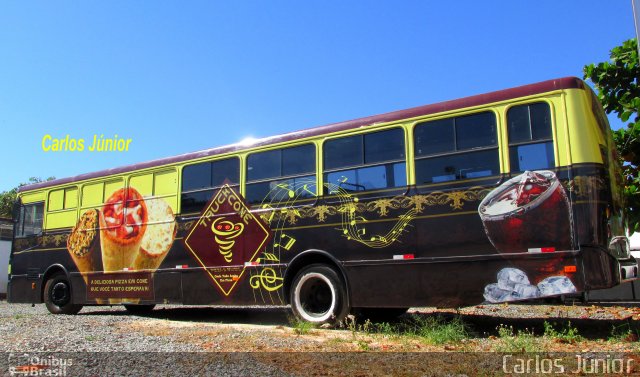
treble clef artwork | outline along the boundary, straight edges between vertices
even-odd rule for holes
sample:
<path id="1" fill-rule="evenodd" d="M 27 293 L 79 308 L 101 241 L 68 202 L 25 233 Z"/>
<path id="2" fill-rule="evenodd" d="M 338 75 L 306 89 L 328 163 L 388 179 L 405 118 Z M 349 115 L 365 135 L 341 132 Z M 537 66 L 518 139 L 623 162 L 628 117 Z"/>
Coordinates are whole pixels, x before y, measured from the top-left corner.
<path id="1" fill-rule="evenodd" d="M 267 290 L 268 292 L 272 292 L 276 291 L 282 287 L 284 279 L 278 275 L 274 268 L 263 268 L 260 272 L 251 276 L 250 281 L 250 286 L 255 289 L 259 289 L 261 288 Z"/>

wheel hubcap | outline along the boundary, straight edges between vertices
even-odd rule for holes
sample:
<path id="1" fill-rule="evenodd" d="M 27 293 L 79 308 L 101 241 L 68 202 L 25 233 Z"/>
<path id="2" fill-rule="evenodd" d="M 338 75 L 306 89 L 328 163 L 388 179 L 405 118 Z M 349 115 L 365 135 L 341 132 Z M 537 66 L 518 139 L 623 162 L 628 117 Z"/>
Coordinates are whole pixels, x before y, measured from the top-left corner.
<path id="1" fill-rule="evenodd" d="M 70 301 L 70 291 L 67 282 L 58 282 L 52 287 L 50 297 L 51 295 L 51 300 L 55 305 L 59 306 L 63 306 Z"/>
<path id="2" fill-rule="evenodd" d="M 299 301 L 299 307 L 302 311 L 301 315 L 308 321 L 319 322 L 326 320 L 332 315 L 335 308 L 335 294 L 334 289 L 326 277 L 319 274 L 309 274 L 303 278 L 297 289 L 297 297 Z"/>

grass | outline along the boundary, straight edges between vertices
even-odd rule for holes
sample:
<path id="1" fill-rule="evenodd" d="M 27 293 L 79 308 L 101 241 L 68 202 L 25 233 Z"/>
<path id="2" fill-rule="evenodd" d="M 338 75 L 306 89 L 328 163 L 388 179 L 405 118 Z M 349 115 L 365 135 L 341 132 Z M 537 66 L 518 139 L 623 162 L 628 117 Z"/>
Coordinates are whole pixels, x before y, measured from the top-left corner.
<path id="1" fill-rule="evenodd" d="M 432 346 L 444 346 L 445 350 L 472 350 L 479 346 L 493 351 L 507 353 L 521 353 L 538 352 L 564 348 L 568 345 L 581 348 L 583 343 L 591 341 L 581 334 L 576 326 L 570 321 L 562 321 L 556 322 L 544 321 L 541 328 L 536 330 L 504 325 L 497 326 L 497 336 L 487 334 L 481 335 L 471 330 L 468 324 L 464 322 L 461 316 L 452 316 L 409 314 L 390 322 L 373 322 L 368 319 L 362 320 L 350 314 L 341 325 L 346 332 L 339 339 L 335 337 L 334 343 L 349 343 L 361 351 L 372 351 L 380 349 L 421 349 L 420 343 Z M 629 343 L 639 341 L 640 329 L 630 324 L 621 324 L 613 327 L 608 338 L 603 338 L 612 343 Z M 306 322 L 291 320 L 295 333 L 301 335 L 307 334 L 316 327 Z M 483 340 L 487 336 L 487 341 Z"/>
<path id="2" fill-rule="evenodd" d="M 469 332 L 465 324 L 458 316 L 448 321 L 439 317 L 415 317 L 414 320 L 416 324 L 416 335 L 422 339 L 426 343 L 438 345 L 445 344 L 458 343 L 469 337 Z"/>
<path id="3" fill-rule="evenodd" d="M 552 339 L 561 343 L 567 343 L 574 344 L 584 339 L 579 334 L 578 329 L 572 326 L 570 321 L 559 331 L 554 328 L 554 325 L 546 321 L 543 323 L 544 329 L 544 335 L 542 336 Z"/>
<path id="4" fill-rule="evenodd" d="M 637 329 L 632 329 L 628 322 L 620 325 L 612 327 L 611 333 L 608 339 L 609 342 L 629 342 L 638 341 L 640 335 Z"/>
<path id="5" fill-rule="evenodd" d="M 448 320 L 441 317 L 428 317 L 412 315 L 402 319 L 401 321 L 391 323 L 387 322 L 375 323 L 367 319 L 362 323 L 357 323 L 356 317 L 350 316 L 347 318 L 345 326 L 351 333 L 354 340 L 357 340 L 360 334 L 366 334 L 374 336 L 382 336 L 394 339 L 406 337 L 418 339 L 426 343 L 436 345 L 458 343 L 470 336 L 470 331 L 464 322 L 458 317 Z"/>
<path id="6" fill-rule="evenodd" d="M 509 353 L 521 353 L 538 352 L 542 350 L 540 342 L 531 331 L 527 329 L 514 331 L 513 326 L 507 326 L 501 325 L 497 328 L 499 340 L 495 347 L 496 352 Z"/>
<path id="7" fill-rule="evenodd" d="M 291 318 L 289 321 L 294 331 L 297 335 L 305 335 L 310 334 L 311 330 L 315 328 L 314 324 L 309 322 L 300 320 L 296 318 Z"/>

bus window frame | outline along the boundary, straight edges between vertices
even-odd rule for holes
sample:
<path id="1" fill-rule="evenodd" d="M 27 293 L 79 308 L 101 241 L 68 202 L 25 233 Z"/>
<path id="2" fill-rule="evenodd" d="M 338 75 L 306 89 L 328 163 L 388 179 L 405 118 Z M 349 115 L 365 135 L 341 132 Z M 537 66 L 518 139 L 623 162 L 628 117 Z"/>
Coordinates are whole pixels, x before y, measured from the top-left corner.
<path id="1" fill-rule="evenodd" d="M 15 219 L 14 230 L 14 239 L 21 239 L 30 237 L 39 236 L 43 234 L 45 230 L 44 223 L 46 215 L 46 201 L 39 201 L 35 202 L 29 203 L 24 204 L 20 202 L 17 204 L 16 209 L 17 219 Z M 36 233 L 32 233 L 27 235 L 24 234 L 25 210 L 24 212 L 25 207 L 32 206 L 38 206 L 38 205 L 42 206 L 42 215 L 40 223 L 40 231 Z"/>
<path id="2" fill-rule="evenodd" d="M 556 121 L 556 113 L 554 103 L 545 97 L 546 98 L 534 98 L 509 104 L 505 106 L 503 111 L 504 117 L 504 132 L 505 140 L 504 144 L 506 148 L 504 152 L 505 158 L 507 162 L 506 166 L 508 175 L 516 175 L 521 174 L 525 170 L 512 170 L 511 153 L 511 148 L 525 145 L 529 145 L 551 143 L 554 161 L 552 166 L 546 168 L 536 169 L 537 170 L 555 170 L 559 165 L 559 154 L 557 142 L 558 136 L 558 125 Z M 548 107 L 551 125 L 551 133 L 550 138 L 540 139 L 511 143 L 509 139 L 509 122 L 508 114 L 511 109 L 520 106 L 528 106 L 540 103 L 546 104 Z M 531 130 L 531 124 L 529 126 Z"/>
<path id="3" fill-rule="evenodd" d="M 226 155 L 219 158 L 205 160 L 203 161 L 198 161 L 183 165 L 178 170 L 178 184 L 177 188 L 178 208 L 176 215 L 191 217 L 199 215 L 211 199 L 210 197 L 201 209 L 196 212 L 188 212 L 184 213 L 183 206 L 183 195 L 211 191 L 211 197 L 215 196 L 216 191 L 223 187 L 226 183 L 209 187 L 202 187 L 197 189 L 187 190 L 183 190 L 184 178 L 184 169 L 190 166 L 194 166 L 199 164 L 206 163 L 211 165 L 216 162 L 234 159 L 238 161 L 238 171 L 237 182 L 230 182 L 229 187 L 239 192 L 242 185 L 242 179 L 243 167 L 244 163 L 241 154 L 232 154 L 230 155 Z"/>
<path id="4" fill-rule="evenodd" d="M 317 185 L 318 179 L 318 174 L 319 158 L 322 158 L 318 154 L 319 146 L 313 139 L 300 142 L 272 146 L 268 148 L 252 150 L 247 153 L 243 154 L 244 165 L 241 171 L 242 175 L 242 193 L 247 204 L 255 209 L 265 205 L 276 208 L 289 207 L 314 206 L 320 197 Z M 249 157 L 260 153 L 276 151 L 280 151 L 280 171 L 282 174 L 282 151 L 286 149 L 300 147 L 308 145 L 314 147 L 313 156 L 314 162 L 312 171 L 299 174 L 292 174 L 284 176 L 276 176 L 251 180 L 248 179 Z M 285 181 L 297 178 L 304 178 L 307 177 L 313 177 L 313 183 L 315 187 L 315 192 L 312 196 L 294 200 L 293 203 L 286 201 L 265 201 L 266 197 L 260 202 L 251 202 L 247 195 L 247 189 L 249 185 L 271 182 L 276 182 Z"/>
<path id="5" fill-rule="evenodd" d="M 422 119 L 415 121 L 410 128 L 413 153 L 412 159 L 413 179 L 418 192 L 424 191 L 423 187 L 439 186 L 444 185 L 457 185 L 480 180 L 486 180 L 494 177 L 497 184 L 502 180 L 503 151 L 502 150 L 503 137 L 502 133 L 503 129 L 501 113 L 497 108 L 492 107 L 488 108 L 483 108 L 470 112 L 461 112 L 451 113 L 443 115 L 441 114 L 437 117 Z M 470 148 L 424 155 L 418 156 L 416 149 L 416 139 L 415 132 L 418 127 L 429 122 L 452 119 L 476 115 L 483 113 L 491 113 L 494 117 L 495 136 L 496 140 L 494 145 Z M 496 158 L 497 172 L 486 176 L 465 178 L 458 178 L 436 182 L 433 181 L 420 183 L 416 180 L 418 179 L 417 161 L 439 158 L 447 156 L 465 155 L 466 154 L 484 151 L 491 151 L 496 150 Z M 454 135 L 454 146 L 456 146 L 455 122 L 453 123 Z M 462 171 L 467 169 L 459 169 Z M 430 191 L 427 187 L 426 191 Z"/>
<path id="6" fill-rule="evenodd" d="M 115 176 L 102 180 L 84 182 L 79 186 L 79 193 L 77 210 L 83 214 L 88 210 L 95 209 L 101 212 L 108 199 L 106 190 L 107 186 L 116 183 L 120 183 L 123 185 L 117 189 L 123 189 L 128 187 L 128 176 Z M 83 204 L 85 192 L 83 188 L 97 184 L 101 186 L 101 198 L 100 203 L 87 205 Z M 116 229 L 122 224 L 124 224 L 124 217 L 122 214 L 121 223 L 114 225 L 107 225 L 103 228 L 98 221 L 96 230 L 103 229 L 107 230 Z M 80 217 L 76 216 L 77 220 Z"/>
<path id="7" fill-rule="evenodd" d="M 410 165 L 409 160 L 410 152 L 409 145 L 411 141 L 409 135 L 407 128 L 406 123 L 397 123 L 382 127 L 378 127 L 374 129 L 364 129 L 357 132 L 350 131 L 329 137 L 323 139 L 319 147 L 320 151 L 320 161 L 321 165 L 318 172 L 322 188 L 322 197 L 329 200 L 328 203 L 334 203 L 330 200 L 339 196 L 335 193 L 330 193 L 325 185 L 327 182 L 326 178 L 327 174 L 344 171 L 351 171 L 380 166 L 385 167 L 389 165 L 393 166 L 400 163 L 405 163 L 404 169 L 405 179 L 404 184 L 389 187 L 349 192 L 349 195 L 354 195 L 358 196 L 365 195 L 371 198 L 389 196 L 384 193 L 392 192 L 396 195 L 405 195 L 409 192 L 410 182 Z M 404 159 L 398 159 L 379 161 L 354 165 L 347 165 L 337 168 L 325 169 L 324 165 L 325 151 L 325 143 L 342 138 L 357 136 L 362 136 L 362 158 L 363 162 L 366 155 L 364 137 L 368 134 L 378 133 L 393 130 L 395 129 L 401 130 L 403 137 L 403 147 Z"/>
<path id="8" fill-rule="evenodd" d="M 180 185 L 179 172 L 176 166 L 169 166 L 156 170 L 139 172 L 136 174 L 129 175 L 126 180 L 126 188 L 136 188 L 131 185 L 131 180 L 134 178 L 149 175 L 151 176 L 151 194 L 146 196 L 140 191 L 141 199 L 134 199 L 126 198 L 126 207 L 130 203 L 136 203 L 144 201 L 144 202 L 154 200 L 164 200 L 169 206 L 169 202 L 165 199 L 175 197 L 177 206 L 177 200 L 180 194 L 179 187 Z M 157 181 L 156 177 L 167 173 L 175 173 L 176 179 L 175 190 L 171 193 L 157 194 L 156 190 L 157 188 Z M 140 223 L 135 223 L 132 225 L 151 224 L 160 224 L 174 221 L 172 220 L 164 220 L 153 222 L 148 220 Z M 127 219 L 123 211 L 123 225 L 129 225 Z"/>
<path id="9" fill-rule="evenodd" d="M 53 189 L 49 191 L 46 195 L 47 199 L 46 213 L 55 213 L 76 210 L 80 207 L 81 191 L 79 185 L 72 185 L 74 186 L 69 186 Z M 56 209 L 53 210 L 49 208 L 51 204 L 51 194 L 58 191 L 62 191 L 62 208 Z M 76 195 L 75 206 L 69 207 L 66 206 L 67 198 L 67 191 L 71 189 L 76 189 Z"/>

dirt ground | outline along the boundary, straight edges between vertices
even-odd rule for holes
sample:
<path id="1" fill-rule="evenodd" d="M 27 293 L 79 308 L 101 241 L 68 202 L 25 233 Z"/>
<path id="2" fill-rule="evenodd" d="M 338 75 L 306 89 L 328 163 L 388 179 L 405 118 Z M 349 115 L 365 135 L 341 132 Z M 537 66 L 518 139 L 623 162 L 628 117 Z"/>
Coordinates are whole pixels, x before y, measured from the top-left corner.
<path id="1" fill-rule="evenodd" d="M 519 375 L 518 368 L 521 359 L 529 362 L 529 372 L 536 376 L 536 359 L 540 369 L 555 359 L 554 375 L 583 375 L 621 372 L 611 367 L 611 361 L 620 359 L 618 367 L 624 363 L 623 375 L 640 375 L 640 344 L 637 337 L 640 332 L 640 308 L 631 306 L 559 305 L 515 305 L 503 304 L 471 307 L 458 310 L 441 310 L 433 308 L 414 308 L 400 318 L 389 321 L 369 321 L 356 319 L 345 327 L 330 329 L 304 327 L 292 320 L 287 310 L 237 310 L 206 308 L 169 308 L 157 310 L 145 321 L 138 321 L 119 328 L 119 331 L 140 333 L 149 336 L 170 336 L 176 341 L 196 345 L 204 351 L 227 352 L 249 352 L 262 363 L 267 363 L 295 375 Z M 407 322 L 420 321 L 436 318 L 441 325 L 461 320 L 465 329 L 465 336 L 461 339 L 443 337 L 440 341 L 399 330 Z M 596 364 L 590 370 L 584 360 L 601 360 L 604 364 Z"/>
<path id="2" fill-rule="evenodd" d="M 245 310 L 191 307 L 187 308 L 175 307 L 157 309 L 143 321 L 139 321 L 128 324 L 119 330 L 141 332 L 148 335 L 175 337 L 178 341 L 196 344 L 209 351 L 259 351 L 263 352 L 300 351 L 346 352 L 357 351 L 401 352 L 468 351 L 486 352 L 498 350 L 504 334 L 499 332 L 499 327 L 512 328 L 516 339 L 519 332 L 532 335 L 532 340 L 545 352 L 639 352 L 640 308 L 628 306 L 562 305 L 516 305 L 503 304 L 469 307 L 458 310 L 429 308 L 414 308 L 398 319 L 374 320 L 367 325 L 366 320 L 358 318 L 344 327 L 328 329 L 318 328 L 301 328 L 286 310 Z M 387 324 L 392 327 L 412 318 L 441 318 L 443 324 L 458 317 L 468 330 L 468 336 L 459 341 L 434 344 L 417 336 L 410 336 L 397 331 L 380 328 Z M 544 336 L 545 322 L 552 325 L 557 332 L 574 329 L 575 337 Z"/>
<path id="3" fill-rule="evenodd" d="M 127 362 L 128 369 L 137 366 L 145 372 L 148 365 L 175 371 L 174 364 L 193 367 L 197 371 L 185 370 L 184 375 L 199 375 L 200 365 L 207 364 L 214 372 L 205 375 L 324 376 L 416 376 L 537 375 L 550 373 L 554 375 L 640 375 L 640 308 L 635 306 L 607 305 L 483 305 L 459 309 L 414 308 L 397 319 L 369 320 L 353 317 L 340 328 L 314 328 L 295 321 L 288 309 L 159 306 L 148 315 L 136 316 L 128 314 L 122 307 L 86 307 L 76 316 L 59 316 L 48 314 L 43 304 L 36 306 L 0 303 L 0 329 L 3 335 L 5 352 L 67 352 L 77 350 L 72 356 L 80 365 L 94 367 L 100 372 Z M 115 375 L 123 375 L 120 369 L 111 369 Z M 121 360 L 99 362 L 114 357 Z"/>

